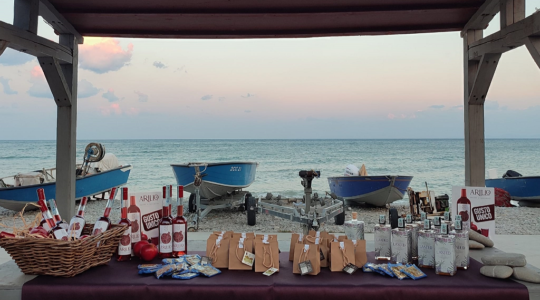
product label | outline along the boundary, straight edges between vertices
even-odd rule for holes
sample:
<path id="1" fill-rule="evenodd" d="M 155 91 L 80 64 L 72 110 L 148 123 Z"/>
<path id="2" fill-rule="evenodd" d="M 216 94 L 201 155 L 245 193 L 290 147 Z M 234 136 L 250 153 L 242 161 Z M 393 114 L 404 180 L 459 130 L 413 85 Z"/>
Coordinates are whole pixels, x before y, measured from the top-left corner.
<path id="1" fill-rule="evenodd" d="M 63 240 L 67 241 L 68 240 L 68 236 L 66 231 L 64 229 L 54 230 L 53 234 L 57 240 Z"/>
<path id="2" fill-rule="evenodd" d="M 104 221 L 97 221 L 94 226 L 92 233 L 92 235 L 96 235 L 102 232 L 105 232 L 108 228 L 108 223 Z"/>
<path id="3" fill-rule="evenodd" d="M 451 236 L 437 236 L 435 240 L 435 257 L 436 267 L 436 274 L 445 273 L 454 275 L 457 269 L 456 263 L 455 242 L 455 237 L 450 235 Z"/>
<path id="4" fill-rule="evenodd" d="M 186 234 L 185 229 L 185 224 L 173 224 L 173 251 L 185 251 L 185 238 Z"/>
<path id="5" fill-rule="evenodd" d="M 118 248 L 118 255 L 131 255 L 131 228 L 128 226 L 120 240 Z"/>
<path id="6" fill-rule="evenodd" d="M 347 221 L 349 222 L 345 222 L 344 227 L 345 234 L 349 240 L 364 240 L 364 222 L 357 222 Z"/>
<path id="7" fill-rule="evenodd" d="M 410 231 L 405 231 L 393 230 L 392 233 L 391 249 L 392 255 L 392 261 L 397 262 L 404 264 L 408 264 L 412 261 L 411 250 L 411 241 L 412 239 Z"/>
<path id="8" fill-rule="evenodd" d="M 172 248 L 172 225 L 160 225 L 159 228 L 159 252 L 162 253 L 170 253 L 173 251 Z"/>
<path id="9" fill-rule="evenodd" d="M 391 257 L 391 229 L 388 227 L 375 227 L 375 232 L 374 236 L 375 240 L 375 257 Z"/>
<path id="10" fill-rule="evenodd" d="M 49 225 L 48 222 L 44 222 L 42 225 L 43 228 L 48 232 L 52 229 Z"/>
<path id="11" fill-rule="evenodd" d="M 128 213 L 128 219 L 130 220 L 131 224 L 131 237 L 132 243 L 140 242 L 141 238 L 141 230 L 140 226 L 141 222 L 140 217 L 140 213 L 136 212 L 137 213 Z"/>
<path id="12" fill-rule="evenodd" d="M 473 212 L 474 218 L 476 222 L 484 222 L 494 220 L 495 217 L 494 212 L 494 205 L 488 205 L 486 206 L 474 207 Z"/>
<path id="13" fill-rule="evenodd" d="M 457 207 L 457 213 L 461 216 L 462 220 L 462 228 L 465 229 L 469 229 L 472 215 L 471 217 L 471 208 L 470 204 L 458 204 Z"/>
<path id="14" fill-rule="evenodd" d="M 455 233 L 456 239 L 455 243 L 456 259 L 456 266 L 459 267 L 464 268 L 468 268 L 470 262 L 469 253 L 469 237 L 468 232 L 461 232 L 459 233 Z"/>
<path id="15" fill-rule="evenodd" d="M 80 238 L 81 234 L 85 224 L 85 220 L 81 218 L 75 217 L 70 221 L 68 236 L 71 236 L 77 238 L 77 239 Z"/>
<path id="16" fill-rule="evenodd" d="M 434 234 L 430 233 L 419 232 L 418 241 L 418 266 L 422 267 L 423 266 L 428 266 L 435 267 L 435 241 Z"/>
<path id="17" fill-rule="evenodd" d="M 410 225 L 406 226 L 411 230 L 411 238 L 412 236 L 411 243 L 411 254 L 414 260 L 415 259 L 418 257 L 418 238 L 419 228 L 415 223 L 414 225 Z"/>

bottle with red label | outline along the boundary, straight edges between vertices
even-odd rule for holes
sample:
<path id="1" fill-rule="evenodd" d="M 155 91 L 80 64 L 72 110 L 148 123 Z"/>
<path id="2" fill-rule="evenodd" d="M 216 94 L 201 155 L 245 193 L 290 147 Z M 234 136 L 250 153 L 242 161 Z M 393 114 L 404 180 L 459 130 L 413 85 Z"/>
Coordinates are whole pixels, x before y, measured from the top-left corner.
<path id="1" fill-rule="evenodd" d="M 127 227 L 120 240 L 117 253 L 117 261 L 126 261 L 131 260 L 132 249 L 131 238 L 131 234 L 132 232 L 131 227 L 131 223 L 128 217 L 127 209 L 128 205 L 128 189 L 129 188 L 125 187 L 121 189 L 121 219 L 119 223 L 121 225 L 126 225 Z"/>
<path id="2" fill-rule="evenodd" d="M 159 246 L 158 253 L 160 258 L 167 258 L 172 257 L 172 251 L 173 253 L 172 244 L 172 221 L 170 215 L 169 207 L 170 201 L 170 186 L 168 185 L 163 187 L 163 200 L 162 217 L 160 221 L 159 228 Z"/>
<path id="3" fill-rule="evenodd" d="M 87 197 L 83 197 L 80 202 L 79 208 L 77 214 L 70 220 L 68 235 L 77 238 L 75 239 L 79 239 L 81 235 L 85 225 L 84 212 L 87 202 L 88 198 Z"/>
<path id="4" fill-rule="evenodd" d="M 141 216 L 140 209 L 137 207 L 136 202 L 136 197 L 134 196 L 130 196 L 130 205 L 128 209 L 127 210 L 127 217 L 131 223 L 131 232 L 132 252 L 132 256 L 134 255 L 133 251 L 135 243 L 139 242 L 141 239 Z"/>
<path id="5" fill-rule="evenodd" d="M 187 222 L 183 215 L 183 186 L 179 185 L 177 188 L 177 197 L 176 201 L 177 209 L 177 216 L 172 220 L 173 224 L 173 257 L 179 257 L 187 254 Z"/>
<path id="6" fill-rule="evenodd" d="M 53 218 L 56 224 L 57 225 L 63 228 L 67 232 L 69 228 L 69 224 L 66 223 L 68 222 L 63 221 L 59 213 L 56 203 L 54 199 L 50 199 L 48 200 L 50 209 L 53 216 Z"/>
<path id="7" fill-rule="evenodd" d="M 67 231 L 61 227 L 55 224 L 55 222 L 46 204 L 44 190 L 41 188 L 37 190 L 38 198 L 38 204 L 42 213 L 43 218 L 45 219 L 49 227 L 51 228 L 49 232 L 52 233 L 55 239 L 68 241 Z"/>
<path id="8" fill-rule="evenodd" d="M 110 229 L 111 225 L 111 221 L 110 221 L 109 217 L 114 201 L 117 192 L 117 188 L 113 187 L 110 192 L 110 193 L 104 213 L 102 217 L 100 217 L 94 225 L 94 227 L 92 231 L 92 235 L 96 235 Z"/>
<path id="9" fill-rule="evenodd" d="M 472 218 L 471 211 L 471 203 L 469 199 L 467 198 L 466 193 L 466 189 L 462 189 L 461 192 L 461 197 L 458 199 L 457 204 L 457 214 L 461 216 L 462 224 L 463 229 L 466 230 L 470 229 L 471 219 Z"/>

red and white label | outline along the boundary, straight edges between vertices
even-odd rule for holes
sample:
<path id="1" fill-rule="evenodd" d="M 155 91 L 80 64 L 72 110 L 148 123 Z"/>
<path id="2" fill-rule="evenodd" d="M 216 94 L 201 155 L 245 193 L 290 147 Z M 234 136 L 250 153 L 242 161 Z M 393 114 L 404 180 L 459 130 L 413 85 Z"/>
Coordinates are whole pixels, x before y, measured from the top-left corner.
<path id="1" fill-rule="evenodd" d="M 159 252 L 162 253 L 172 253 L 172 225 L 160 225 L 159 228 Z"/>
<path id="2" fill-rule="evenodd" d="M 77 217 L 73 217 L 70 223 L 69 228 L 68 235 L 71 236 L 72 236 L 78 239 L 80 237 L 85 224 L 85 220 L 81 218 Z"/>
<path id="3" fill-rule="evenodd" d="M 66 231 L 63 229 L 58 229 L 53 232 L 53 234 L 57 240 L 63 240 L 67 241 L 68 240 L 68 236 Z"/>
<path id="4" fill-rule="evenodd" d="M 174 224 L 173 227 L 173 251 L 185 251 L 185 247 L 186 243 L 185 242 L 185 224 Z"/>
<path id="5" fill-rule="evenodd" d="M 118 248 L 118 255 L 131 255 L 131 228 L 128 226 L 120 240 Z"/>
<path id="6" fill-rule="evenodd" d="M 140 242 L 141 238 L 141 224 L 140 213 L 128 213 L 128 219 L 130 220 L 131 224 L 131 237 L 132 243 Z"/>
<path id="7" fill-rule="evenodd" d="M 465 229 L 469 229 L 472 215 L 471 217 L 471 208 L 470 204 L 458 204 L 457 207 L 457 214 L 461 216 L 462 220 L 462 228 Z"/>
<path id="8" fill-rule="evenodd" d="M 92 235 L 97 235 L 101 233 L 106 231 L 108 228 L 108 223 L 104 221 L 97 221 L 94 226 L 92 233 Z"/>

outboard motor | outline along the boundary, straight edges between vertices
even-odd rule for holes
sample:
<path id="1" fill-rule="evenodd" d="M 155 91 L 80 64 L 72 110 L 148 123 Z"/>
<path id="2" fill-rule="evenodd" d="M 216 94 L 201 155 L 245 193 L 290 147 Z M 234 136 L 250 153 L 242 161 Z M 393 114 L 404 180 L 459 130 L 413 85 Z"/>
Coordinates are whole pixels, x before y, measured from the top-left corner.
<path id="1" fill-rule="evenodd" d="M 502 176 L 503 178 L 516 177 L 522 177 L 522 174 L 519 173 L 515 171 L 511 170 L 507 170 L 507 172 Z"/>

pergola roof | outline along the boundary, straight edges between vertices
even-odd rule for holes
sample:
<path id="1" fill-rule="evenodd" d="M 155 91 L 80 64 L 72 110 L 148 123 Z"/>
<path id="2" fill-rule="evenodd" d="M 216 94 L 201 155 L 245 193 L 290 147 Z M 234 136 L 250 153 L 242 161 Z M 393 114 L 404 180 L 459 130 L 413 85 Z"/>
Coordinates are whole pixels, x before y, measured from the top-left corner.
<path id="1" fill-rule="evenodd" d="M 48 0 L 75 28 L 82 36 L 97 36 L 151 38 L 272 38 L 394 34 L 440 32 L 461 30 L 485 0 L 211 0 L 205 1 L 193 0 Z"/>

